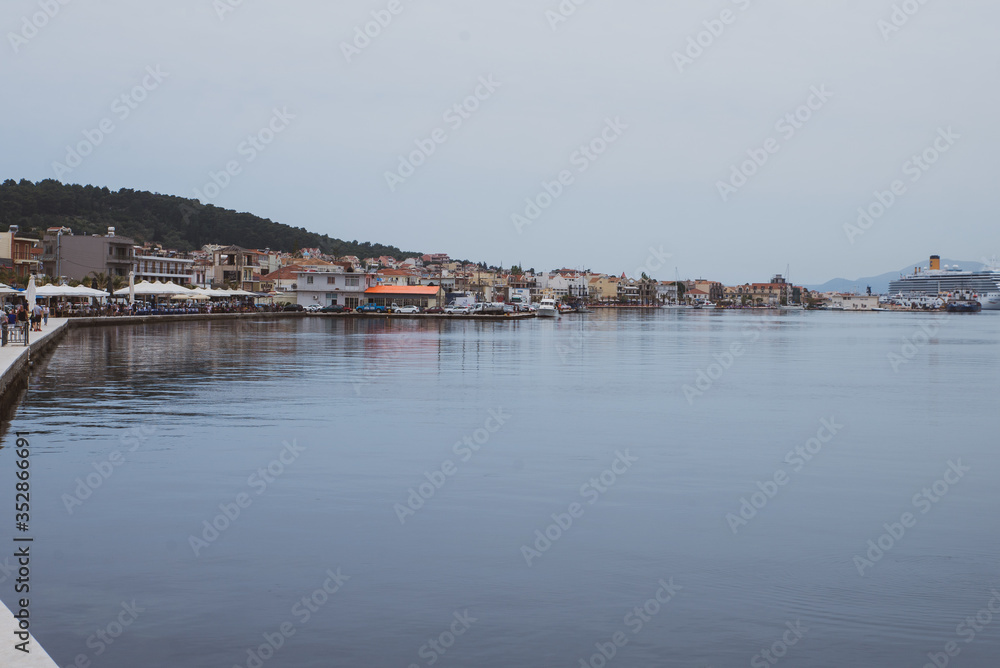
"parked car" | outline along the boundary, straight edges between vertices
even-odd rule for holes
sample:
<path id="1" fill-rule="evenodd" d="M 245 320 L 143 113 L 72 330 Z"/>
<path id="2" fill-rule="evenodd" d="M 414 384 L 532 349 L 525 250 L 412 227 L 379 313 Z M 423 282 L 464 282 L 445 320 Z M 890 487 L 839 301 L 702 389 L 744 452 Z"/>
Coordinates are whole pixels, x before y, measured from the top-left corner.
<path id="1" fill-rule="evenodd" d="M 309 304 L 304 307 L 305 311 L 312 312 L 318 312 L 320 311 L 322 307 L 318 304 Z"/>
<path id="2" fill-rule="evenodd" d="M 386 313 L 387 311 L 386 307 L 372 303 L 371 303 L 358 306 L 356 310 L 363 313 L 369 312 Z"/>
<path id="3" fill-rule="evenodd" d="M 444 313 L 453 314 L 467 314 L 471 312 L 471 307 L 469 306 L 451 304 L 443 308 Z"/>
<path id="4" fill-rule="evenodd" d="M 436 307 L 431 307 L 424 310 L 424 313 L 431 314 L 440 314 L 445 312 L 444 308 L 438 306 L 434 306 Z"/>
<path id="5" fill-rule="evenodd" d="M 284 306 L 282 310 L 288 312 L 300 312 L 305 310 L 303 306 L 299 304 L 288 304 Z"/>
<path id="6" fill-rule="evenodd" d="M 341 313 L 348 312 L 351 310 L 349 307 L 341 305 L 328 305 L 320 309 L 320 313 Z"/>
<path id="7" fill-rule="evenodd" d="M 420 313 L 421 309 L 417 306 L 413 305 L 407 305 L 405 306 L 393 306 L 391 310 L 395 313 L 413 314 Z"/>

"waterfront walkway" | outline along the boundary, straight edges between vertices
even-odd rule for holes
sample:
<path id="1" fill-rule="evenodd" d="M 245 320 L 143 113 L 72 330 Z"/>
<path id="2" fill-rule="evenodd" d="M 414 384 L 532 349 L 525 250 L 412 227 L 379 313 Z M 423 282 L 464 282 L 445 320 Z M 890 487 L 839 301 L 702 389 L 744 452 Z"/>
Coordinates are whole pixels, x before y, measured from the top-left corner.
<path id="1" fill-rule="evenodd" d="M 14 645 L 21 642 L 14 633 L 18 631 L 18 622 L 11 611 L 0 600 L 0 668 L 59 668 L 32 635 L 27 654 L 15 649 Z M 29 346 L 11 345 L 0 347 L 0 394 L 27 370 L 29 355 L 51 343 L 54 336 L 65 328 L 67 319 L 63 318 L 59 319 L 50 318 L 47 326 L 43 325 L 43 332 L 29 332 Z M 5 577 L 0 592 L 0 597 L 15 605 L 19 602 L 14 590 L 14 574 Z M 0 481 L 0 502 L 8 502 L 7 494 L 14 495 L 12 474 L 10 480 Z M 37 609 L 30 609 L 31 620 L 36 621 L 43 616 Z M 12 456 L 13 448 L 8 448 L 6 455 Z M 28 596 L 29 601 L 34 597 Z"/>

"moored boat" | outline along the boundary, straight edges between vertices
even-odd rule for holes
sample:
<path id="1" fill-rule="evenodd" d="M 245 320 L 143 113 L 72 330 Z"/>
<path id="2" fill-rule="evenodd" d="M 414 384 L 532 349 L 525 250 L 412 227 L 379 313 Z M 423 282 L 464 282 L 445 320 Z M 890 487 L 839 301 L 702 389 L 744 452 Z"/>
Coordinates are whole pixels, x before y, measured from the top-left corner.
<path id="1" fill-rule="evenodd" d="M 537 317 L 556 317 L 560 314 L 558 308 L 554 299 L 548 298 L 543 298 L 538 305 L 536 313 Z"/>

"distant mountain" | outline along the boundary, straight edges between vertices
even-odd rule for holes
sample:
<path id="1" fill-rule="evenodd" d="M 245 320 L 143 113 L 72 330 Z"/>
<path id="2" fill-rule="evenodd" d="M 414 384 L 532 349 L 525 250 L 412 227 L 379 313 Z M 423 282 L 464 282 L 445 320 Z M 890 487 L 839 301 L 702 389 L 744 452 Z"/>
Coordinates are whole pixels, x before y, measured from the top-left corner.
<path id="1" fill-rule="evenodd" d="M 805 285 L 810 290 L 815 290 L 821 292 L 854 292 L 865 293 L 867 286 L 871 287 L 873 293 L 880 294 L 887 294 L 889 282 L 898 278 L 902 274 L 912 274 L 915 267 L 928 267 L 928 260 L 924 260 L 899 270 L 889 272 L 876 276 L 859 278 L 854 280 L 839 278 L 833 279 L 820 285 Z M 961 261 L 946 259 L 941 259 L 942 265 L 957 265 L 963 270 L 981 270 L 985 265 L 981 262 Z"/>
<path id="2" fill-rule="evenodd" d="M 169 248 L 187 251 L 198 249 L 207 244 L 238 245 L 249 248 L 278 250 L 292 252 L 302 248 L 318 248 L 332 256 L 354 255 L 362 259 L 385 255 L 400 259 L 421 255 L 415 252 L 405 252 L 394 246 L 365 242 L 345 241 L 258 217 L 179 197 L 125 189 L 116 192 L 93 186 L 67 185 L 51 179 L 35 183 L 22 179 L 19 183 L 9 179 L 0 184 L 0 230 L 6 231 L 8 225 L 17 224 L 21 235 L 40 238 L 47 227 L 67 226 L 77 234 L 105 234 L 108 226 L 116 228 L 116 234 L 129 237 L 139 242 L 158 242 Z"/>

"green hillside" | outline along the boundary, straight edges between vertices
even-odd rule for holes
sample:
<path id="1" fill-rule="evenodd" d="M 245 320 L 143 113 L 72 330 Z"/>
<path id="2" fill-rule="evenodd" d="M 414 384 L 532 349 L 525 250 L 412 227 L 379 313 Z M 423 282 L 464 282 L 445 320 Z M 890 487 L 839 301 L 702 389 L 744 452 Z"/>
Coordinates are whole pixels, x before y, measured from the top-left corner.
<path id="1" fill-rule="evenodd" d="M 124 189 L 114 192 L 107 188 L 63 184 L 52 179 L 34 183 L 22 179 L 19 183 L 9 179 L 0 186 L 0 231 L 17 224 L 21 235 L 41 238 L 46 227 L 69 226 L 75 234 L 105 234 L 108 226 L 115 227 L 117 235 L 130 237 L 141 243 L 147 241 L 162 243 L 166 247 L 187 251 L 198 249 L 207 244 L 234 244 L 249 248 L 264 248 L 292 252 L 298 249 L 315 247 L 334 255 L 354 255 L 361 258 L 385 255 L 400 259 L 420 255 L 415 252 L 405 252 L 396 247 L 366 242 L 345 241 L 272 221 L 247 213 L 241 213 L 174 196 Z"/>

